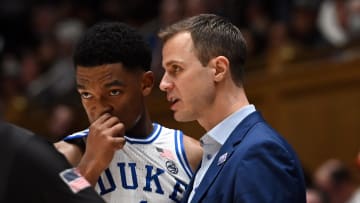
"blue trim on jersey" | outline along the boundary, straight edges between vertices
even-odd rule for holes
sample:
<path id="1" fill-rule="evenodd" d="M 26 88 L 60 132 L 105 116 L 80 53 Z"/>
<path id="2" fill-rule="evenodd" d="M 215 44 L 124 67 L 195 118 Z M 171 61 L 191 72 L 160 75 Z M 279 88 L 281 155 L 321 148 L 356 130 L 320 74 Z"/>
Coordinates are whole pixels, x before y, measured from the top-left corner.
<path id="1" fill-rule="evenodd" d="M 175 130 L 175 146 L 176 154 L 180 162 L 181 166 L 182 166 L 186 173 L 189 177 L 190 178 L 192 177 L 193 173 L 190 166 L 189 165 L 186 158 L 183 142 L 183 134 L 181 131 L 177 130 Z"/>
<path id="2" fill-rule="evenodd" d="M 158 138 L 162 129 L 162 126 L 156 123 L 153 123 L 153 127 L 154 127 L 152 132 L 151 133 L 147 138 L 143 139 L 133 138 L 125 136 L 126 141 L 130 143 L 131 144 L 147 144 L 151 143 Z"/>
<path id="3" fill-rule="evenodd" d="M 63 139 L 65 141 L 77 139 L 85 137 L 87 137 L 89 133 L 89 129 L 86 129 L 72 134 L 70 135 L 69 135 Z"/>
<path id="4" fill-rule="evenodd" d="M 182 131 L 178 131 L 180 132 L 180 137 L 181 143 L 180 141 L 181 146 L 181 150 L 183 155 L 183 158 L 185 162 L 186 167 L 187 167 L 191 174 L 192 177 L 194 174 L 194 172 L 193 172 L 189 163 L 186 154 L 187 156 L 185 149 L 184 141 L 182 140 L 184 140 L 184 136 Z"/>

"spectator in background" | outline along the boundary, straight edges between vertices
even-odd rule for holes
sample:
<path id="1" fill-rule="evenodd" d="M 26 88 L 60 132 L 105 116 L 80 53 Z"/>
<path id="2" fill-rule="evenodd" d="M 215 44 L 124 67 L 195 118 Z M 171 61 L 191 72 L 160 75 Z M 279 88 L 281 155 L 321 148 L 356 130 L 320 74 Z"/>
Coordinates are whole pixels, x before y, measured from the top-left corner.
<path id="1" fill-rule="evenodd" d="M 268 49 L 275 47 L 281 46 L 287 36 L 287 25 L 291 17 L 291 9 L 293 4 L 292 0 L 277 0 L 273 1 L 267 0 L 244 0 L 240 1 L 232 0 L 226 0 L 224 4 L 224 13 L 229 19 L 232 22 L 241 29 L 246 28 L 251 34 L 252 40 L 254 43 L 254 53 L 249 54 L 258 55 L 264 53 Z"/>
<path id="2" fill-rule="evenodd" d="M 360 203 L 360 188 L 357 186 L 349 169 L 346 165 L 340 161 L 335 159 L 332 159 L 325 162 L 315 171 L 314 181 L 314 185 L 324 192 L 329 199 L 329 203 Z"/>
<path id="3" fill-rule="evenodd" d="M 314 0 L 311 1 L 307 0 L 296 0 L 292 9 L 292 16 L 289 22 L 289 35 L 293 43 L 298 46 L 305 48 L 313 47 L 317 47 L 324 44 L 324 41 L 320 33 L 316 24 L 317 15 L 318 7 L 318 1 Z"/>
<path id="4" fill-rule="evenodd" d="M 318 19 L 318 26 L 322 34 L 332 45 L 336 47 L 340 47 L 348 44 L 351 40 L 359 38 L 360 28 L 360 0 L 324 0 L 320 6 L 319 14 Z"/>
<path id="5" fill-rule="evenodd" d="M 14 122 L 18 122 L 21 117 L 27 106 L 27 101 L 23 91 L 22 90 L 22 84 L 23 80 L 21 77 L 21 65 L 26 64 L 24 59 L 24 62 L 19 61 L 15 55 L 11 54 L 7 54 L 3 56 L 3 60 L 1 64 L 2 77 L 0 81 L 1 81 L 1 101 L 4 107 L 6 107 L 3 111 L 3 115 L 6 120 Z"/>
<path id="6" fill-rule="evenodd" d="M 348 20 L 349 20 L 348 24 L 349 28 L 350 38 L 354 40 L 359 40 L 360 38 L 360 0 L 349 0 L 348 6 L 347 7 L 349 11 L 349 15 Z"/>
<path id="7" fill-rule="evenodd" d="M 48 124 L 47 125 L 48 127 L 49 139 L 54 142 L 57 141 L 62 138 L 74 131 L 74 127 L 76 118 L 78 118 L 75 111 L 71 106 L 64 104 L 56 104 L 52 109 Z"/>
<path id="8" fill-rule="evenodd" d="M 313 176 L 309 173 L 309 171 L 304 168 L 304 170 L 303 168 L 305 180 L 306 186 L 306 203 L 329 203 L 328 199 L 323 191 L 314 186 L 313 180 Z"/>
<path id="9" fill-rule="evenodd" d="M 159 6 L 159 13 L 158 17 L 154 20 L 147 23 L 140 27 L 139 31 L 144 37 L 149 44 L 152 51 L 152 59 L 151 68 L 154 73 L 155 77 L 156 84 L 160 79 L 162 74 L 163 74 L 163 70 L 161 64 L 161 49 L 162 45 L 160 41 L 157 36 L 158 31 L 162 28 L 171 24 L 183 18 L 184 14 L 184 2 L 181 0 L 162 0 Z"/>
<path id="10" fill-rule="evenodd" d="M 68 19 L 57 24 L 56 25 L 55 34 L 58 54 L 56 59 L 52 63 L 49 69 L 35 80 L 31 83 L 28 89 L 30 96 L 36 100 L 40 101 L 44 104 L 48 105 L 52 103 L 56 103 L 57 100 L 75 93 L 75 81 L 73 65 L 72 58 L 72 51 L 75 44 L 78 39 L 84 31 L 85 27 L 80 21 L 72 19 Z"/>
<path id="11" fill-rule="evenodd" d="M 323 193 L 319 190 L 315 188 L 307 188 L 306 193 L 306 203 L 329 203 Z"/>

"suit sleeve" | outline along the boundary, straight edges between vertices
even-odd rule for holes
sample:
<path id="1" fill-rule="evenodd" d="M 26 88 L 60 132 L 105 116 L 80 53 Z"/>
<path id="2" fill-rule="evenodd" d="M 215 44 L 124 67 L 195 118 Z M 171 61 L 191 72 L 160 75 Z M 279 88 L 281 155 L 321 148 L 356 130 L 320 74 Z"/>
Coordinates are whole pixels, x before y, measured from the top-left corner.
<path id="1" fill-rule="evenodd" d="M 55 203 L 59 202 L 76 203 L 80 202 L 95 203 L 103 203 L 104 201 L 93 189 L 92 187 L 82 186 L 80 185 L 80 190 L 75 192 L 71 190 L 69 185 L 61 178 L 59 174 L 67 169 L 71 168 L 71 166 L 66 160 L 64 156 L 58 152 L 56 150 L 51 144 L 36 136 L 33 136 L 23 145 L 22 149 L 17 152 L 14 163 L 14 169 L 12 172 L 12 178 L 22 182 L 20 187 L 24 187 L 23 189 L 27 194 L 19 194 L 22 196 L 27 196 L 26 199 L 36 200 L 34 202 L 50 202 Z"/>

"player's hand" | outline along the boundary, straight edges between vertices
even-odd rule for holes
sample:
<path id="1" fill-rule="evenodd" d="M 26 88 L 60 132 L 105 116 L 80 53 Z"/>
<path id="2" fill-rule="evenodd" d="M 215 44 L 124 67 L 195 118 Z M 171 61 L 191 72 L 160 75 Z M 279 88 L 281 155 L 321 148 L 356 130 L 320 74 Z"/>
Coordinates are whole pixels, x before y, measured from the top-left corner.
<path id="1" fill-rule="evenodd" d="M 87 178 L 89 182 L 95 185 L 96 182 L 101 173 L 107 168 L 113 158 L 114 154 L 117 150 L 122 149 L 125 144 L 125 140 L 124 135 L 125 129 L 124 125 L 120 122 L 118 118 L 106 113 L 98 118 L 95 122 L 92 123 L 89 129 L 89 134 L 87 138 L 86 145 L 86 149 L 83 157 L 79 165 L 79 169 L 82 174 Z"/>

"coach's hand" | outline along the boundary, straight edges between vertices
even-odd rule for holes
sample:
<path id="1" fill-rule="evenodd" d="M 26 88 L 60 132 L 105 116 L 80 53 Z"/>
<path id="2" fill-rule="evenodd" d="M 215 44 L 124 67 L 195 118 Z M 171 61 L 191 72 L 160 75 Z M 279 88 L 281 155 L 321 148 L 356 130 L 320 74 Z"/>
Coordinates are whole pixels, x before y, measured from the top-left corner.
<path id="1" fill-rule="evenodd" d="M 120 122 L 118 118 L 106 113 L 98 118 L 95 122 L 92 123 L 89 129 L 89 134 L 87 138 L 86 145 L 86 149 L 84 155 L 79 163 L 78 168 L 81 174 L 94 186 L 96 183 L 100 175 L 109 165 L 116 151 L 123 148 L 125 141 L 124 134 L 125 130 L 124 125 Z"/>

